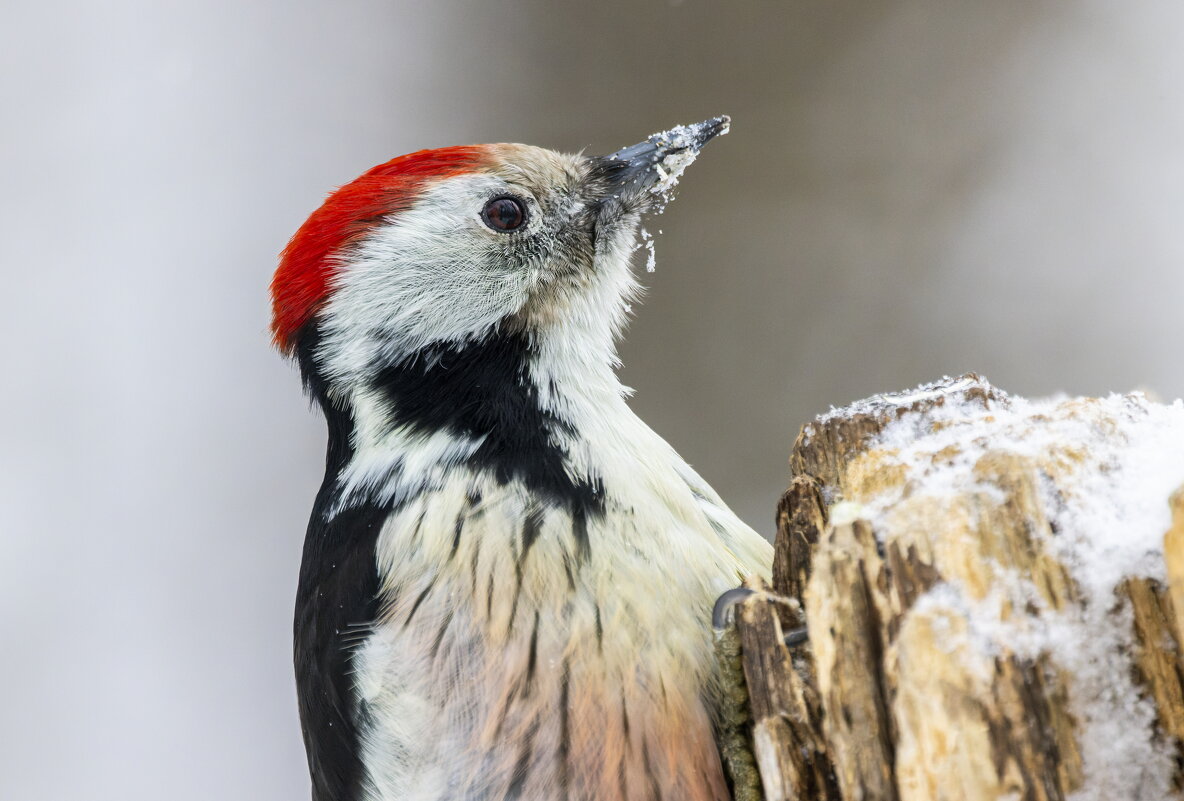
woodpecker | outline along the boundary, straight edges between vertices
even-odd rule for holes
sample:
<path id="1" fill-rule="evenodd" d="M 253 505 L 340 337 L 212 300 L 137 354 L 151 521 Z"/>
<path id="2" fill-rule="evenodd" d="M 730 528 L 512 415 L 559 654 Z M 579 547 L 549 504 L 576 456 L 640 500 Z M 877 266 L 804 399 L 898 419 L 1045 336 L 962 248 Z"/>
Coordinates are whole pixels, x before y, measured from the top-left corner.
<path id="1" fill-rule="evenodd" d="M 629 409 L 614 347 L 638 286 L 631 267 L 641 216 L 662 206 L 674 181 L 707 141 L 728 130 L 727 116 L 663 132 L 608 156 L 568 155 L 518 144 L 448 147 L 396 157 L 334 191 L 298 230 L 282 253 L 272 285 L 274 342 L 298 363 L 306 389 L 328 420 L 327 470 L 307 528 L 295 610 L 295 662 L 299 707 L 315 801 L 573 800 L 590 801 L 724 801 L 730 795 L 714 737 L 719 693 L 709 620 L 713 599 L 754 573 L 767 575 L 772 557 L 770 544 L 744 524 L 680 456 Z"/>

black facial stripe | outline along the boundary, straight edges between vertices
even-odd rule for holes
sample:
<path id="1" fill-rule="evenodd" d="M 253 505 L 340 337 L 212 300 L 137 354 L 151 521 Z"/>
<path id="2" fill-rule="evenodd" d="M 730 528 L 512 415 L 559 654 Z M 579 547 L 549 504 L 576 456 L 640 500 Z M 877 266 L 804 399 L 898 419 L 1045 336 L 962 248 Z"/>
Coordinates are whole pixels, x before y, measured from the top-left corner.
<path id="1" fill-rule="evenodd" d="M 498 329 L 478 341 L 432 345 L 393 365 L 380 370 L 373 383 L 395 410 L 391 425 L 406 425 L 427 434 L 443 431 L 484 441 L 465 463 L 476 472 L 490 472 L 501 485 L 519 479 L 538 499 L 571 511 L 579 555 L 588 556 L 587 517 L 604 513 L 603 482 L 597 477 L 574 479 L 566 470 L 567 455 L 556 439 L 558 431 L 574 438 L 574 427 L 541 406 L 537 389 L 529 376 L 529 363 L 535 351 L 526 335 Z M 328 422 L 329 448 L 327 472 L 337 476 L 353 457 L 352 435 L 354 423 L 345 404 L 329 399 L 327 382 L 312 359 L 322 336 L 314 319 L 297 336 L 297 355 L 306 389 L 322 408 Z M 330 499 L 327 495 L 321 509 L 331 509 Z M 367 502 L 350 497 L 348 506 Z M 402 467 L 397 462 L 392 480 Z"/>
<path id="2" fill-rule="evenodd" d="M 518 479 L 540 499 L 583 515 L 603 512 L 603 494 L 599 480 L 574 480 L 565 468 L 567 456 L 557 441 L 556 433 L 573 434 L 572 426 L 541 407 L 537 390 L 528 373 L 532 347 L 525 335 L 499 330 L 474 343 L 432 345 L 409 359 L 380 371 L 373 383 L 394 408 L 395 422 L 428 433 L 445 430 L 457 436 L 484 440 L 466 464 L 475 470 L 490 472 L 500 484 Z"/>

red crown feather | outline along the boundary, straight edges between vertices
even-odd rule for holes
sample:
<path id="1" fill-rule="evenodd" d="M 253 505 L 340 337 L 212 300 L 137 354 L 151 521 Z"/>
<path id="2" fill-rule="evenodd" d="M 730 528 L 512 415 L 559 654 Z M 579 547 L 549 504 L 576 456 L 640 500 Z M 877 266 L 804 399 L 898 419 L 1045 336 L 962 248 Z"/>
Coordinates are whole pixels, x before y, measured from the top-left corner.
<path id="1" fill-rule="evenodd" d="M 296 232 L 282 252 L 271 286 L 273 305 L 272 333 L 275 345 L 286 353 L 292 354 L 297 334 L 327 298 L 337 265 L 332 257 L 357 241 L 381 222 L 384 216 L 406 209 L 416 198 L 425 182 L 470 171 L 488 159 L 485 148 L 478 146 L 458 146 L 416 152 L 398 157 L 375 167 L 333 192 Z"/>

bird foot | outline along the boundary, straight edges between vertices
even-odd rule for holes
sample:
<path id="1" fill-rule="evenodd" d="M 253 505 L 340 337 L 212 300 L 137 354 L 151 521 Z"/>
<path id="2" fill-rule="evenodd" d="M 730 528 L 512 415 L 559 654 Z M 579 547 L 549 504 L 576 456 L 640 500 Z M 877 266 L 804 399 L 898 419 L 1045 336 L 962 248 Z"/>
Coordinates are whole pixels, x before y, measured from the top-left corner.
<path id="1" fill-rule="evenodd" d="M 800 612 L 800 605 L 796 600 L 790 599 L 768 592 L 759 592 L 746 587 L 737 587 L 729 590 L 720 595 L 713 606 L 712 615 L 712 626 L 717 631 L 724 631 L 734 622 L 734 608 L 753 595 L 760 594 L 770 601 L 790 604 L 795 610 Z M 809 638 L 808 627 L 802 626 L 791 630 L 783 636 L 787 647 L 792 649 L 806 643 Z"/>

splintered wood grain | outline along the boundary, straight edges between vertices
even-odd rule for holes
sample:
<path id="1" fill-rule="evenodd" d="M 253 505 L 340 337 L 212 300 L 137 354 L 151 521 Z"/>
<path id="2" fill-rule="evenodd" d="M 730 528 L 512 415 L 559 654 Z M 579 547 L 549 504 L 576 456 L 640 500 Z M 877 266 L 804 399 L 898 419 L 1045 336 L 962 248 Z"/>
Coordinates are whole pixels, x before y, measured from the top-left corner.
<path id="1" fill-rule="evenodd" d="M 819 482 L 807 474 L 794 477 L 779 504 L 777 515 L 779 534 L 776 539 L 772 577 L 774 586 L 780 594 L 801 602 L 810 574 L 811 555 L 826 526 L 826 505 L 822 497 Z M 797 616 L 787 620 L 788 614 L 781 614 L 783 626 L 799 626 L 805 622 Z"/>
<path id="2" fill-rule="evenodd" d="M 744 664 L 745 676 L 750 693 L 754 724 L 753 743 L 767 801 L 794 801 L 798 799 L 840 800 L 830 763 L 826 758 L 821 731 L 821 702 L 816 693 L 811 661 L 795 655 L 785 646 L 778 608 L 786 606 L 778 599 L 771 599 L 763 582 L 757 577 L 746 583 L 756 593 L 739 606 L 737 622 L 745 655 Z"/>
<path id="3" fill-rule="evenodd" d="M 1170 598 L 1174 609 L 1184 612 L 1184 487 L 1180 487 L 1172 495 L 1169 502 L 1172 514 L 1171 525 L 1165 535 L 1164 542 L 1165 560 L 1168 577 Z M 1184 630 L 1180 627 L 1184 620 L 1184 615 L 1178 613 L 1174 619 L 1175 638 L 1177 642 L 1184 643 Z"/>
<path id="4" fill-rule="evenodd" d="M 867 409 L 844 415 L 830 415 L 803 426 L 794 446 L 790 459 L 791 472 L 795 476 L 805 475 L 814 477 L 823 488 L 826 501 L 833 504 L 843 493 L 850 462 L 867 448 L 869 442 L 875 439 L 887 424 L 907 415 L 925 411 L 944 404 L 950 399 L 980 404 L 987 409 L 991 403 L 1006 400 L 1006 395 L 992 387 L 975 374 L 969 373 L 958 378 L 949 380 L 945 386 L 896 401 L 879 404 L 873 398 Z"/>
<path id="5" fill-rule="evenodd" d="M 882 668 L 883 648 L 882 626 L 869 577 L 878 575 L 880 565 L 871 528 L 863 521 L 834 526 L 821 544 L 805 596 L 812 635 L 811 641 L 824 710 L 823 730 L 843 798 L 864 801 L 895 801 L 898 797 L 894 773 L 895 739 Z"/>
<path id="6" fill-rule="evenodd" d="M 1046 665 L 1010 657 L 999 659 L 976 648 L 964 615 L 952 608 L 932 603 L 908 616 L 889 651 L 886 666 L 899 675 L 892 708 L 901 734 L 897 747 L 896 772 L 902 799 L 941 799 L 945 801 L 993 801 L 1000 798 L 1062 799 L 1080 783 L 1080 761 L 1074 749 L 1069 721 L 1057 717 L 1058 704 L 1048 701 L 1064 688 L 1045 688 Z"/>
<path id="7" fill-rule="evenodd" d="M 1157 581 L 1145 578 L 1131 578 L 1123 582 L 1119 591 L 1130 600 L 1136 632 L 1135 665 L 1142 683 L 1154 700 L 1157 712 L 1157 724 L 1162 735 L 1173 740 L 1178 759 L 1184 760 L 1184 654 L 1181 650 L 1176 611 L 1168 590 Z"/>
<path id="8" fill-rule="evenodd" d="M 1067 449 L 1030 456 L 986 448 L 974 462 L 972 488 L 940 498 L 913 493 L 911 473 L 878 442 L 885 425 L 951 402 L 977 404 L 990 413 L 1009 404 L 1008 396 L 969 374 L 925 393 L 870 399 L 847 414 L 835 412 L 804 427 L 791 454 L 793 478 L 779 505 L 773 583 L 743 603 L 738 613 L 745 675 L 751 697 L 757 762 L 767 799 L 923 801 L 1014 798 L 1026 801 L 1063 801 L 1082 788 L 1084 776 L 1079 724 L 1070 711 L 1074 676 L 1047 653 L 1018 652 L 988 644 L 973 628 L 967 604 L 983 604 L 1003 625 L 1016 618 L 1060 614 L 1083 603 L 1081 592 L 1050 545 L 1058 537 L 1043 499 L 1084 456 Z M 1184 488 L 1173 497 L 1174 523 L 1165 538 L 1168 585 L 1133 577 L 1117 593 L 1133 612 L 1136 678 L 1158 710 L 1157 735 L 1178 749 L 1184 740 L 1184 634 L 1176 610 L 1184 600 Z M 782 641 L 786 628 L 800 624 L 793 605 L 769 598 L 801 601 L 810 632 L 808 644 L 790 651 Z M 859 510 L 878 503 L 875 527 Z M 952 452 L 934 454 L 934 460 L 959 458 Z"/>

